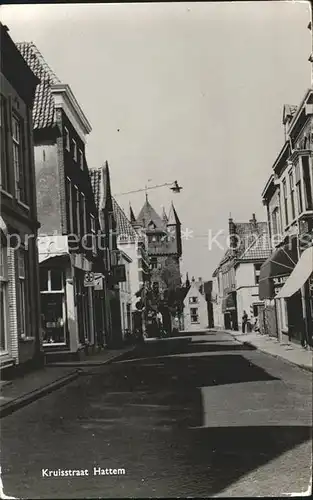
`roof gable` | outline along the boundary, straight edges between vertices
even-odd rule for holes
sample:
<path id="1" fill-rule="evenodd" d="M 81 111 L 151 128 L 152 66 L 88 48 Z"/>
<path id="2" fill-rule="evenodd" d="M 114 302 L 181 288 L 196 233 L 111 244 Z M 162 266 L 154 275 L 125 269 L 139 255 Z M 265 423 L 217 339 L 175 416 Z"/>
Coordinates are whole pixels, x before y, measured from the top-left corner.
<path id="1" fill-rule="evenodd" d="M 192 297 L 197 297 L 199 301 L 204 303 L 206 302 L 205 298 L 201 293 L 198 288 L 198 287 L 195 282 L 193 282 L 186 295 L 184 301 L 185 305 L 188 304 L 189 304 L 189 298 Z M 194 304 L 195 308 L 197 305 L 198 304 Z"/>
<path id="2" fill-rule="evenodd" d="M 138 240 L 138 235 L 136 231 L 133 227 L 126 215 L 124 211 L 117 202 L 113 196 L 112 198 L 113 210 L 114 216 L 116 223 L 117 236 L 119 237 L 119 243 L 134 243 Z"/>
<path id="3" fill-rule="evenodd" d="M 164 222 L 151 205 L 148 200 L 147 198 L 145 202 L 145 203 L 140 212 L 137 218 L 137 223 L 146 228 L 148 228 L 149 224 L 153 223 L 157 229 L 164 229 Z"/>

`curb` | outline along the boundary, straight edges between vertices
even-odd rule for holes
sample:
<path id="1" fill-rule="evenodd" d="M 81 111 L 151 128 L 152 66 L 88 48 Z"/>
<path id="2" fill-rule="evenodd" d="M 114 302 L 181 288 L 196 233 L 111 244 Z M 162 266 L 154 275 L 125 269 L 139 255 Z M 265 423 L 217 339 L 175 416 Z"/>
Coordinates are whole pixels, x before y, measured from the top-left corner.
<path id="1" fill-rule="evenodd" d="M 80 371 L 76 370 L 75 372 L 62 377 L 47 385 L 39 388 L 15 399 L 6 403 L 0 407 L 0 419 L 11 414 L 19 409 L 24 407 L 31 403 L 52 392 L 77 379 L 80 375 Z"/>
<path id="2" fill-rule="evenodd" d="M 112 363 L 111 362 L 119 360 L 129 353 L 135 349 L 135 347 L 133 347 L 121 353 L 102 361 L 94 361 L 90 360 L 90 362 L 80 361 L 68 363 L 64 361 L 65 362 L 62 362 L 50 363 L 46 365 L 47 368 L 52 367 L 50 368 L 59 367 L 69 367 L 78 368 L 83 371 L 86 366 L 86 368 L 102 366 L 108 364 Z"/>
<path id="3" fill-rule="evenodd" d="M 268 351 L 265 351 L 261 349 L 255 345 L 251 342 L 247 341 L 241 341 L 235 336 L 231 334 L 234 340 L 242 344 L 243 345 L 247 345 L 252 346 L 256 349 L 261 352 L 277 359 L 279 359 L 291 365 L 311 373 L 313 372 L 313 365 L 312 368 L 302 364 L 299 364 L 293 361 L 289 360 L 278 354 L 269 353 Z"/>
<path id="4" fill-rule="evenodd" d="M 313 366 L 312 368 L 302 364 L 299 364 L 293 361 L 287 359 L 282 356 L 264 351 L 255 346 L 254 346 L 256 349 L 268 355 L 277 359 L 279 359 L 291 365 L 299 368 L 308 372 L 312 373 L 313 371 Z M 244 344 L 249 345 L 253 345 L 251 342 L 245 341 Z"/>

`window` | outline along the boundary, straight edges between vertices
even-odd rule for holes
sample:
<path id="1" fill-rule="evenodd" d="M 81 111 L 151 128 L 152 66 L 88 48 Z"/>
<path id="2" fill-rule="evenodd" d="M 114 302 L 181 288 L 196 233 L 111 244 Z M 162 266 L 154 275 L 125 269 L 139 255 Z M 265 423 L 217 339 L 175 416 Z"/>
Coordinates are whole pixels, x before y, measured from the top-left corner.
<path id="1" fill-rule="evenodd" d="M 300 168 L 299 162 L 296 166 L 295 172 L 296 186 L 297 197 L 298 211 L 298 215 L 300 215 L 303 211 L 302 191 L 301 181 Z"/>
<path id="2" fill-rule="evenodd" d="M 295 210 L 295 205 L 294 194 L 295 196 L 294 190 L 294 186 L 293 173 L 291 170 L 289 173 L 289 183 L 290 189 L 291 207 L 291 212 L 292 220 L 294 219 L 296 215 Z"/>
<path id="3" fill-rule="evenodd" d="M 156 257 L 152 257 L 150 260 L 151 269 L 157 269 L 157 259 Z"/>
<path id="4" fill-rule="evenodd" d="M 191 316 L 191 323 L 198 323 L 198 308 L 191 308 L 190 312 Z"/>
<path id="5" fill-rule="evenodd" d="M 65 140 L 65 147 L 67 151 L 70 151 L 70 138 L 68 129 L 65 126 L 64 130 L 65 138 L 64 136 Z"/>
<path id="6" fill-rule="evenodd" d="M 7 253 L 7 248 L 1 245 L 0 254 L 0 329 L 0 352 L 7 350 L 8 319 L 8 276 Z"/>
<path id="7" fill-rule="evenodd" d="M 197 304 L 198 302 L 198 297 L 189 297 L 189 303 L 192 304 Z"/>
<path id="8" fill-rule="evenodd" d="M 25 178 L 24 171 L 22 149 L 22 136 L 21 131 L 22 129 L 20 119 L 13 115 L 12 122 L 12 134 L 13 156 L 13 161 L 15 180 L 15 192 L 16 198 L 20 201 L 25 202 L 26 200 Z"/>
<path id="9" fill-rule="evenodd" d="M 73 138 L 72 142 L 73 146 L 73 157 L 74 161 L 77 161 L 77 144 L 75 140 Z"/>
<path id="10" fill-rule="evenodd" d="M 255 284 L 259 284 L 260 271 L 262 264 L 260 263 L 256 263 L 258 264 L 254 264 L 255 283 Z"/>
<path id="11" fill-rule="evenodd" d="M 80 227 L 80 235 L 81 239 L 84 235 L 85 233 L 85 226 L 84 211 L 85 201 L 85 197 L 83 193 L 80 193 L 79 196 L 80 203 L 79 204 L 79 213 L 80 223 L 79 221 Z"/>
<path id="12" fill-rule="evenodd" d="M 284 179 L 283 182 L 283 193 L 284 203 L 285 219 L 285 223 L 287 226 L 289 222 L 288 211 L 288 201 L 287 188 L 286 179 Z"/>
<path id="13" fill-rule="evenodd" d="M 66 181 L 66 199 L 67 219 L 67 227 L 68 233 L 72 233 L 73 229 L 73 208 L 72 201 L 73 203 L 72 196 L 72 186 L 71 181 L 67 176 Z"/>
<path id="14" fill-rule="evenodd" d="M 253 304 L 253 316 L 256 317 L 258 316 L 259 306 L 255 304 Z"/>
<path id="15" fill-rule="evenodd" d="M 41 300 L 42 322 L 42 326 L 44 333 L 43 344 L 65 344 L 65 322 L 66 314 L 64 298 L 64 279 L 65 277 L 63 271 L 59 269 L 54 269 L 40 268 L 40 282 Z"/>
<path id="16" fill-rule="evenodd" d="M 1 175 L 1 186 L 5 191 L 10 192 L 10 172 L 8 158 L 7 153 L 8 155 L 8 145 L 7 126 L 8 122 L 7 109 L 7 102 L 5 98 L 0 94 L 0 104 L 1 108 L 0 117 L 0 141 L 1 139 L 0 148 Z"/>
<path id="17" fill-rule="evenodd" d="M 87 234 L 88 233 L 87 220 L 86 201 L 85 196 L 86 195 L 82 194 L 82 201 L 83 219 L 83 234 Z"/>
<path id="18" fill-rule="evenodd" d="M 272 237 L 274 237 L 274 238 L 280 233 L 279 216 L 279 210 L 276 206 L 272 213 Z"/>
<path id="19" fill-rule="evenodd" d="M 19 337 L 27 337 L 27 288 L 26 286 L 27 280 L 28 254 L 24 249 L 20 249 L 17 251 L 18 277 L 17 286 L 19 309 L 18 323 Z"/>
<path id="20" fill-rule="evenodd" d="M 90 214 L 91 225 L 92 243 L 93 252 L 95 255 L 96 251 L 96 223 L 94 215 Z"/>
<path id="21" fill-rule="evenodd" d="M 54 269 L 40 268 L 40 290 L 42 293 L 51 292 L 64 292 L 64 274 L 62 270 L 58 269 Z"/>
<path id="22" fill-rule="evenodd" d="M 305 206 L 306 210 L 311 210 L 313 209 L 312 198 L 312 186 L 310 176 L 310 171 L 309 158 L 308 156 L 304 156 L 302 157 L 303 177 L 304 184 L 305 202 Z"/>
<path id="23" fill-rule="evenodd" d="M 81 169 L 82 171 L 84 167 L 84 158 L 82 150 L 79 149 L 78 151 L 78 155 L 79 165 Z"/>
<path id="24" fill-rule="evenodd" d="M 73 195 L 74 193 L 73 202 L 74 217 L 74 221 L 75 235 L 76 233 L 79 238 L 81 234 L 80 219 L 80 206 L 79 192 L 78 188 L 75 184 L 74 186 L 74 190 Z"/>

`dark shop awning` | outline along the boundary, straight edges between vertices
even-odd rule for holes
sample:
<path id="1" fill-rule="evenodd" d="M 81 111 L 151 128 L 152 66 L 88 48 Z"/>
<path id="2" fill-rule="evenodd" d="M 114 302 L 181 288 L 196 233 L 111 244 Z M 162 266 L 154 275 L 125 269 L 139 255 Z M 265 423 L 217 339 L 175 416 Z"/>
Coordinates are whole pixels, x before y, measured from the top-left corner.
<path id="1" fill-rule="evenodd" d="M 261 267 L 259 281 L 259 297 L 261 300 L 274 298 L 275 294 L 275 286 L 274 279 L 282 278 L 290 275 L 296 265 L 298 259 L 297 256 L 297 249 L 295 243 L 291 244 L 287 244 L 281 247 L 277 248 Z"/>
<path id="2" fill-rule="evenodd" d="M 230 292 L 222 301 L 222 313 L 226 313 L 228 311 L 234 310 L 236 309 L 234 299 L 232 294 Z"/>
<path id="3" fill-rule="evenodd" d="M 309 279 L 313 272 L 313 247 L 309 247 L 302 253 L 300 258 L 297 264 L 284 285 L 275 298 L 288 298 L 295 294 L 306 282 Z"/>

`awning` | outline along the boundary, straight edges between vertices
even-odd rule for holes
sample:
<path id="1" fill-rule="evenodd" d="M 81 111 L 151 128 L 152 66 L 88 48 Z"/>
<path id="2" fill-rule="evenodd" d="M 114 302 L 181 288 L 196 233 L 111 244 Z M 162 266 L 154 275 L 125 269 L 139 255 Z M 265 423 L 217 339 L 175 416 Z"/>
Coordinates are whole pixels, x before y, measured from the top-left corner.
<path id="1" fill-rule="evenodd" d="M 280 291 L 275 298 L 286 298 L 290 297 L 296 293 L 306 282 L 310 277 L 313 272 L 313 247 L 309 247 L 302 253 L 298 262 L 293 271 L 288 278 Z"/>
<path id="2" fill-rule="evenodd" d="M 222 301 L 222 313 L 224 313 L 228 311 L 234 310 L 236 309 L 234 299 L 232 294 L 228 294 Z"/>
<path id="3" fill-rule="evenodd" d="M 259 297 L 261 300 L 274 298 L 275 294 L 274 283 L 274 278 L 280 278 L 289 276 L 295 267 L 298 259 L 297 256 L 297 252 L 296 241 L 294 241 L 292 245 L 290 244 L 285 245 L 276 249 L 270 257 L 265 261 L 260 270 L 259 283 Z"/>

